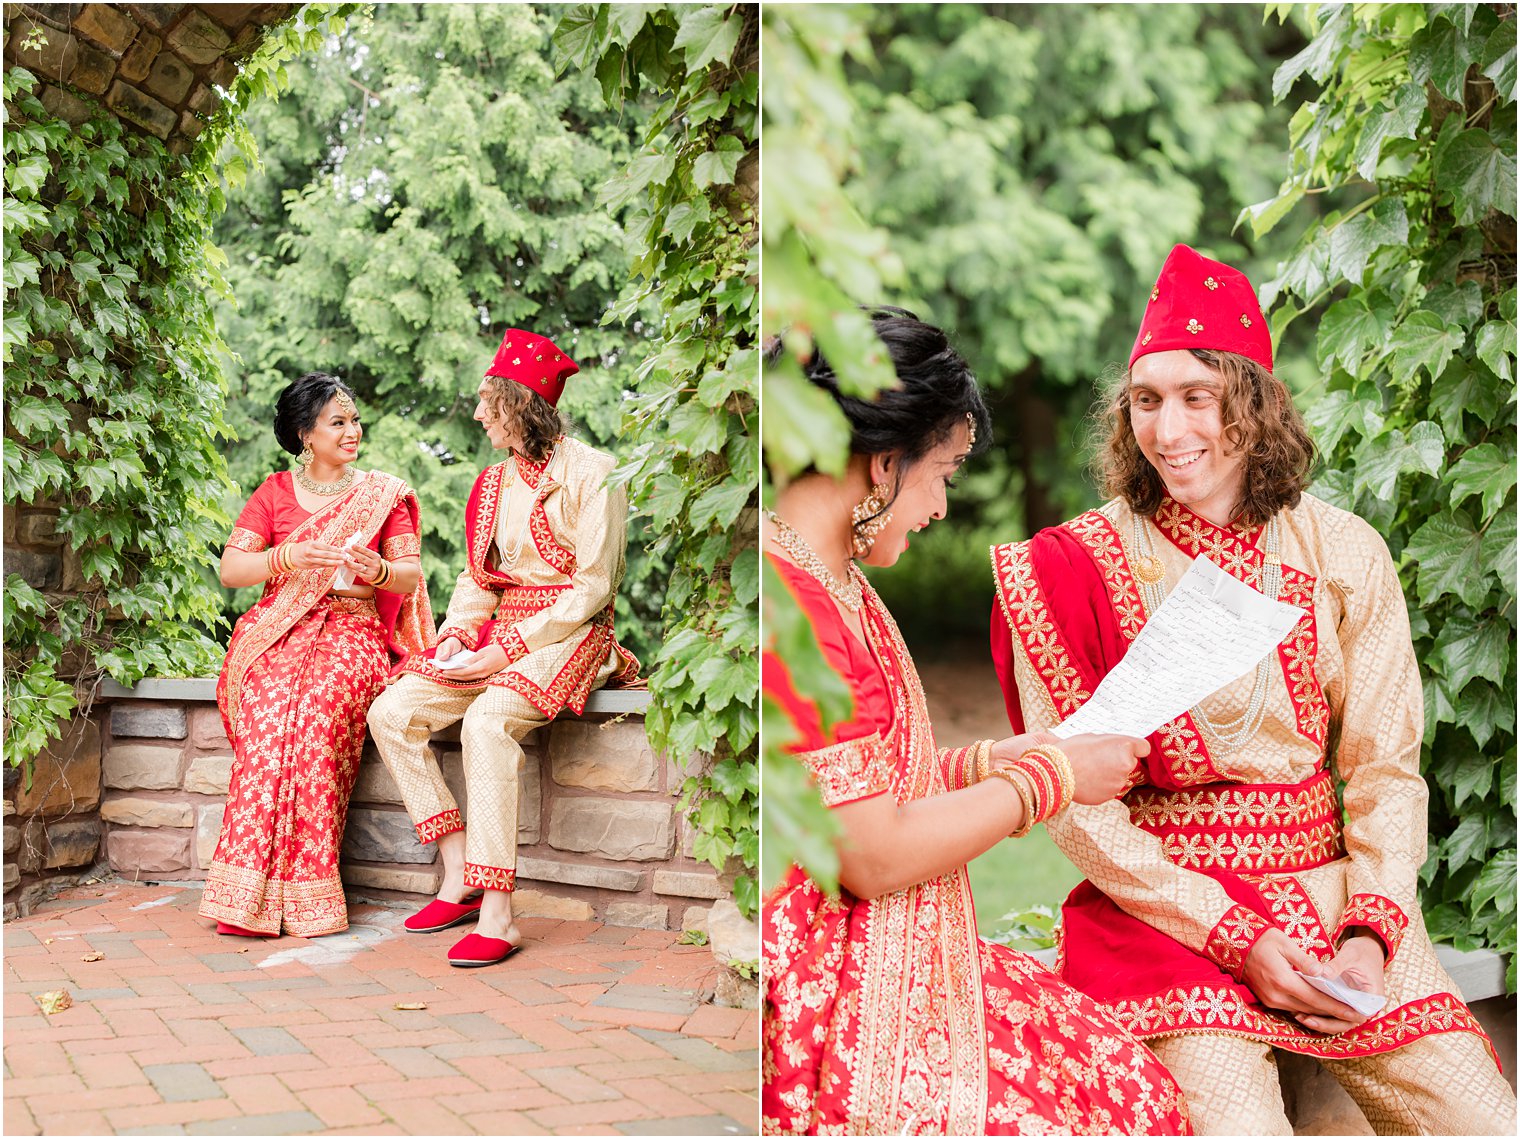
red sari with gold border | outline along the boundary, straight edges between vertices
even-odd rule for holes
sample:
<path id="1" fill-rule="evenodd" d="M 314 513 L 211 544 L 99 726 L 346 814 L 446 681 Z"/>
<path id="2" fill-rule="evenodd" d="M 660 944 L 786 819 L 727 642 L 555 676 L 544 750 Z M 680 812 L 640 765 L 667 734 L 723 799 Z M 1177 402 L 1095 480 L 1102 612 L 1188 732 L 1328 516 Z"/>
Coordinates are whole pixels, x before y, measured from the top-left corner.
<path id="1" fill-rule="evenodd" d="M 1190 1134 L 1181 1094 L 1163 1067 L 1103 1009 L 1028 956 L 979 939 L 965 867 L 875 899 L 827 895 L 796 866 L 763 905 L 762 1129 L 766 1134 Z M 860 643 L 820 584 L 792 565 L 772 560 L 812 625 L 827 659 L 852 692 L 855 718 L 823 733 L 815 705 L 794 689 L 785 662 L 771 652 L 764 659 L 763 684 L 801 734 L 794 750 L 831 807 L 890 792 L 900 803 L 957 790 L 968 779 L 967 749 L 936 749 L 918 676 L 894 622 L 862 576 L 867 644 Z"/>
<path id="2" fill-rule="evenodd" d="M 218 702 L 235 755 L 219 841 L 208 874 L 199 913 L 249 930 L 314 936 L 347 929 L 346 905 L 338 865 L 348 802 L 358 771 L 368 706 L 383 685 L 392 663 L 431 645 L 433 625 L 424 582 L 407 596 L 380 591 L 374 599 L 331 595 L 336 568 L 279 574 L 267 581 L 262 597 L 236 624 L 218 682 Z M 308 515 L 296 500 L 289 471 L 269 477 L 249 499 L 229 539 L 228 548 L 256 552 L 287 541 L 319 540 L 340 546 L 357 531 L 363 543 L 388 558 L 416 556 L 419 552 L 417 499 L 403 481 L 379 472 L 368 472 L 351 491 L 318 513 Z"/>

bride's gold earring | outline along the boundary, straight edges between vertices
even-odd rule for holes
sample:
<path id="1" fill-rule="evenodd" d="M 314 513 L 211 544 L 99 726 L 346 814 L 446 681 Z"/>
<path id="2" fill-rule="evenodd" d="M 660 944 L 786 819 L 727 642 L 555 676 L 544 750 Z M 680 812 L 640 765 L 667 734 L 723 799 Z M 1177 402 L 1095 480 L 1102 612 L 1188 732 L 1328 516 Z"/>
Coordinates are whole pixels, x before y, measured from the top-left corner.
<path id="1" fill-rule="evenodd" d="M 867 496 L 852 510 L 852 552 L 854 557 L 863 558 L 868 555 L 878 535 L 890 522 L 893 516 L 886 509 L 891 491 L 885 483 L 875 483 Z"/>
<path id="2" fill-rule="evenodd" d="M 310 466 L 314 460 L 315 457 L 309 443 L 303 445 L 303 449 L 297 457 L 297 463 L 303 467 Z"/>

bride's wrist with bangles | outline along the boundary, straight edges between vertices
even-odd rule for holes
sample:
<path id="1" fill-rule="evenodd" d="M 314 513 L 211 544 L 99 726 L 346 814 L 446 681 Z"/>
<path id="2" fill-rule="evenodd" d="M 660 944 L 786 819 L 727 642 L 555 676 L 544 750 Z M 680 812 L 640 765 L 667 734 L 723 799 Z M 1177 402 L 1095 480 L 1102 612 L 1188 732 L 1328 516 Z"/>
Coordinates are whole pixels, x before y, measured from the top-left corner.
<path id="1" fill-rule="evenodd" d="M 381 558 L 379 569 L 375 577 L 368 579 L 368 583 L 377 589 L 387 589 L 394 576 L 394 572 L 390 563 Z"/>
<path id="2" fill-rule="evenodd" d="M 1059 748 L 1051 745 L 1040 745 L 1026 750 L 1015 762 L 991 768 L 988 777 L 1002 779 L 1015 789 L 1024 808 L 1022 822 L 1008 837 L 1017 838 L 1026 836 L 1037 822 L 1041 822 L 1065 809 L 1072 801 L 1075 789 L 1074 775 L 1069 760 Z"/>
<path id="3" fill-rule="evenodd" d="M 286 543 L 280 543 L 270 548 L 266 554 L 266 565 L 269 577 L 295 572 L 295 567 L 291 559 L 291 555 Z"/>

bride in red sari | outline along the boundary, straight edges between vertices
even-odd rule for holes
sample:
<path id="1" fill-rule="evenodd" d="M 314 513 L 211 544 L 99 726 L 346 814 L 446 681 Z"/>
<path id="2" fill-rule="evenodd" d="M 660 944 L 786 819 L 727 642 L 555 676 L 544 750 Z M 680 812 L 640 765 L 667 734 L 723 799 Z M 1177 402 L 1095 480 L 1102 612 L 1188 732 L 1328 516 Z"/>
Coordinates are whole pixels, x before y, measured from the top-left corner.
<path id="1" fill-rule="evenodd" d="M 842 478 L 810 470 L 784 487 L 764 530 L 767 555 L 816 634 L 825 659 L 850 691 L 854 707 L 849 721 L 824 727 L 814 702 L 794 685 L 787 660 L 769 651 L 763 661 L 763 689 L 785 711 L 795 734 L 789 748 L 810 774 L 841 827 L 839 895 L 828 895 L 796 866 L 763 904 L 763 1132 L 770 1134 L 1190 1134 L 1185 1104 L 1169 1073 L 1109 1013 L 1030 957 L 978 938 L 965 864 L 1006 836 L 1018 837 L 1072 801 L 1099 803 L 1116 795 L 1145 742 L 1112 736 L 1053 737 L 1033 734 L 951 750 L 936 748 L 920 681 L 893 620 L 854 562 L 890 567 L 908 546 L 909 534 L 944 516 L 949 479 L 988 431 L 988 416 L 971 373 L 940 331 L 899 310 L 883 308 L 872 317 L 900 381 L 868 402 L 840 394 L 828 363 L 816 355 L 807 367 L 809 379 L 836 398 L 852 429 L 851 457 Z"/>
<path id="2" fill-rule="evenodd" d="M 246 502 L 220 561 L 222 584 L 235 587 L 264 583 L 263 596 L 235 625 L 217 687 L 218 704 L 235 754 L 222 829 L 198 912 L 216 920 L 218 933 L 252 936 L 316 936 L 344 931 L 348 923 L 338 863 L 347 810 L 365 736 L 366 711 L 394 664 L 432 644 L 434 626 L 421 573 L 417 498 L 403 480 L 381 472 L 354 469 L 363 428 L 350 389 L 330 374 L 310 373 L 284 389 L 277 405 L 275 432 L 283 448 L 300 457 L 301 470 L 271 474 Z"/>

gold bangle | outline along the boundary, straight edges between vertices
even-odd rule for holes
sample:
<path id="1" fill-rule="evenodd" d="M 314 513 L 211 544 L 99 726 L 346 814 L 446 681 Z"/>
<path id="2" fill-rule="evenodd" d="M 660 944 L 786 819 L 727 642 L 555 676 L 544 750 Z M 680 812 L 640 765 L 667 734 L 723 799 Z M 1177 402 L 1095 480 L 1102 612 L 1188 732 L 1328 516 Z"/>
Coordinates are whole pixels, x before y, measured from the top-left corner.
<path id="1" fill-rule="evenodd" d="M 380 564 L 380 568 L 376 576 L 370 583 L 374 588 L 379 589 L 386 587 L 389 583 L 393 575 L 389 563 L 382 558 Z"/>
<path id="2" fill-rule="evenodd" d="M 1037 820 L 1031 793 L 1022 780 L 1016 778 L 1016 774 L 1020 774 L 1005 768 L 994 768 L 989 771 L 989 777 L 1004 780 L 1013 788 L 1019 797 L 1024 813 L 1021 826 L 1009 832 L 1008 838 L 1022 838 L 1029 834 Z"/>
<path id="3" fill-rule="evenodd" d="M 988 740 L 980 740 L 974 745 L 975 751 L 975 782 L 985 781 L 988 777 L 990 769 L 992 741 Z"/>

